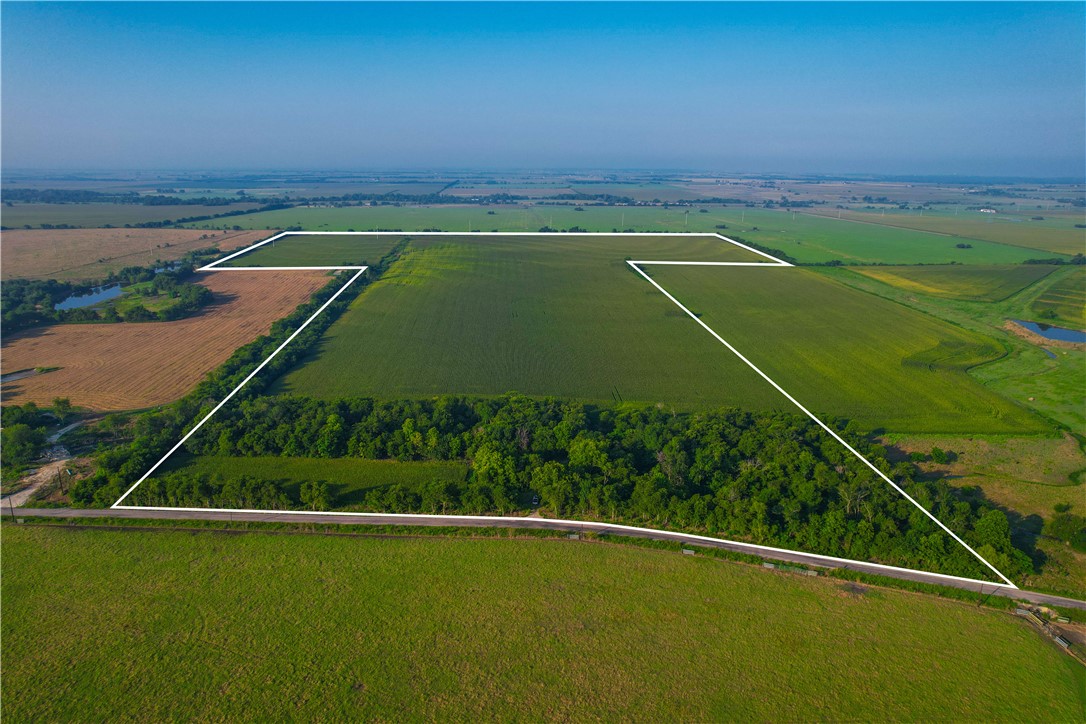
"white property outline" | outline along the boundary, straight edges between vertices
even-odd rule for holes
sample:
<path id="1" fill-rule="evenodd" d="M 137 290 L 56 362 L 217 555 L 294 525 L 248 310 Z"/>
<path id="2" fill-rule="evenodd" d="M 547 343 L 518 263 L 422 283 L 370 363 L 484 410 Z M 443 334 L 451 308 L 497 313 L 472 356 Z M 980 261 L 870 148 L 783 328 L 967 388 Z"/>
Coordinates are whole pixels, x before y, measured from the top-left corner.
<path id="1" fill-rule="evenodd" d="M 498 236 L 569 237 L 586 236 L 677 237 L 714 237 L 768 259 L 772 262 L 725 262 L 627 260 L 627 264 L 838 442 L 1005 582 L 999 583 L 829 556 L 703 536 L 592 521 L 593 525 L 601 525 L 618 531 L 665 532 L 693 541 L 715 541 L 757 550 L 815 556 L 831 562 L 872 566 L 891 571 L 918 573 L 952 580 L 1017 589 L 1016 585 L 858 451 L 648 275 L 641 267 L 649 265 L 771 267 L 793 267 L 789 263 L 717 233 L 706 232 L 698 233 L 663 232 L 658 233 L 556 232 L 394 232 L 284 231 L 201 267 L 195 271 L 218 271 L 321 270 L 340 271 L 355 270 L 355 274 L 189 431 L 159 460 L 140 477 L 110 508 L 116 509 L 173 510 L 199 512 L 206 511 L 274 514 L 281 513 L 321 515 L 419 517 L 415 514 L 364 513 L 341 511 L 282 511 L 121 505 L 124 500 L 199 429 L 367 269 L 365 265 L 349 266 L 219 267 L 223 263 L 287 236 L 379 236 L 383 233 L 389 236 Z M 450 515 L 426 515 L 451 520 L 481 520 L 502 522 L 524 519 L 516 517 Z M 568 524 L 586 522 L 561 519 L 540 518 L 536 520 Z"/>

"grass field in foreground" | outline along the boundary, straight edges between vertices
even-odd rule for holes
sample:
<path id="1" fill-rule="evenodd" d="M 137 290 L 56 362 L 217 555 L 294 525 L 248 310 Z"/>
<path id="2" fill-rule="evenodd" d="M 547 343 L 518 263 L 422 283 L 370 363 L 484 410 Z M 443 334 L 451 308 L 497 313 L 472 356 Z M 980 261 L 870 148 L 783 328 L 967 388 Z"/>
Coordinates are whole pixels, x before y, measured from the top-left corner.
<path id="1" fill-rule="evenodd" d="M 811 579 L 677 553 L 561 540 L 381 539 L 291 535 L 89 530 L 4 526 L 4 710 L 12 721 L 47 720 L 591 720 L 980 720 L 1079 721 L 1083 718 L 1085 670 L 1008 613 L 891 590 L 867 588 L 856 594 L 840 581 Z"/>
<path id="2" fill-rule="evenodd" d="M 278 391 L 322 397 L 369 396 L 385 399 L 443 394 L 500 395 L 510 391 L 612 404 L 625 401 L 687 409 L 740 405 L 756 409 L 780 408 L 784 400 L 627 266 L 623 257 L 668 259 L 755 260 L 759 257 L 717 239 L 582 237 L 534 237 L 429 238 L 412 240 L 405 255 L 365 291 L 330 329 L 307 361 L 277 384 Z M 772 275 L 788 268 L 744 269 L 750 274 Z"/>
<path id="3" fill-rule="evenodd" d="M 983 240 L 1033 249 L 1043 252 L 1073 255 L 1086 252 L 1086 229 L 1075 228 L 1076 223 L 1084 223 L 1083 214 L 1074 215 L 1062 213 L 1052 214 L 1043 210 L 1036 210 L 1032 213 L 1001 214 L 985 214 L 978 211 L 926 211 L 882 212 L 826 209 L 809 212 L 859 222 L 941 233 L 961 237 L 960 241 Z"/>
<path id="4" fill-rule="evenodd" d="M 953 299 L 984 301 L 998 301 L 1004 299 L 1049 274 L 1058 267 L 1053 265 L 1023 265 L 987 266 L 980 265 L 968 266 L 961 265 L 889 266 L 857 267 L 855 271 L 904 290 Z"/>
<path id="5" fill-rule="evenodd" d="M 196 456 L 176 454 L 160 473 L 165 474 L 179 470 L 189 474 L 228 478 L 248 476 L 273 482 L 292 499 L 298 499 L 301 483 L 309 481 L 328 482 L 338 508 L 360 503 L 370 489 L 398 484 L 410 489 L 434 480 L 455 483 L 464 482 L 468 471 L 467 463 L 459 461 L 433 461 L 401 462 L 389 460 L 368 460 L 356 458 L 315 458 Z"/>
<path id="6" fill-rule="evenodd" d="M 1060 271 L 1061 275 L 1030 303 L 1030 311 L 1037 315 L 1038 321 L 1052 321 L 1069 324 L 1080 329 L 1086 329 L 1086 268 L 1076 267 Z M 1045 316 L 1047 312 L 1055 316 Z"/>
<path id="7" fill-rule="evenodd" d="M 370 236 L 300 235 L 287 236 L 264 245 L 221 264 L 223 268 L 235 266 L 339 266 L 375 264 L 390 251 L 400 239 L 398 235 Z"/>
<path id="8" fill-rule="evenodd" d="M 929 264 L 1016 264 L 1039 255 L 1038 250 L 979 240 L 970 240 L 971 249 L 956 248 L 961 239 L 917 230 L 865 224 L 787 211 L 708 206 L 703 214 L 697 208 L 661 207 L 584 206 L 581 212 L 570 206 L 500 206 L 481 206 L 294 208 L 233 217 L 223 223 L 250 228 L 286 228 L 296 226 L 310 231 L 345 230 L 401 229 L 408 232 L 434 228 L 450 231 L 512 231 L 535 232 L 546 226 L 557 229 L 577 227 L 594 232 L 619 230 L 685 232 L 718 232 L 782 250 L 803 263 L 839 260 L 848 263 Z M 220 228 L 224 224 L 211 221 L 190 225 L 195 228 Z"/>
<path id="9" fill-rule="evenodd" d="M 647 266 L 654 279 L 809 409 L 857 420 L 870 429 L 882 428 L 895 432 L 1012 433 L 1027 434 L 1050 429 L 1040 418 L 984 388 L 965 374 L 968 368 L 1000 357 L 1005 352 L 995 340 L 947 324 L 876 297 L 855 291 L 811 270 L 796 268 L 773 270 L 709 267 Z"/>

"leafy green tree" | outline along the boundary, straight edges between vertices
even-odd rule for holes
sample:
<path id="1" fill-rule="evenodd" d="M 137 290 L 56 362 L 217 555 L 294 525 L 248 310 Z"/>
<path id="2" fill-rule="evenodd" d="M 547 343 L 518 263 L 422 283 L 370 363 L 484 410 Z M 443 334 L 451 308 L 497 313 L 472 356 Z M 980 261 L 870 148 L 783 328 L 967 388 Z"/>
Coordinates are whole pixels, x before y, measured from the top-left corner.
<path id="1" fill-rule="evenodd" d="M 4 466 L 20 466 L 32 462 L 39 454 L 41 448 L 45 441 L 44 429 L 31 427 L 24 422 L 4 427 L 0 435 L 2 442 L 0 449 Z"/>
<path id="2" fill-rule="evenodd" d="M 320 457 L 337 457 L 342 455 L 345 443 L 345 430 L 343 418 L 339 414 L 333 413 L 328 416 L 324 425 L 321 429 L 316 442 L 316 455 Z"/>
<path id="3" fill-rule="evenodd" d="M 539 493 L 541 502 L 557 516 L 562 516 L 574 502 L 574 488 L 571 480 L 566 474 L 565 466 L 555 461 L 550 461 L 532 470 L 531 488 Z"/>
<path id="4" fill-rule="evenodd" d="M 312 510 L 328 510 L 332 507 L 332 497 L 330 492 L 328 483 L 323 481 L 307 481 L 302 483 L 300 490 L 300 499 L 302 504 L 306 507 Z"/>
<path id="5" fill-rule="evenodd" d="M 1065 511 L 1056 515 L 1044 524 L 1043 533 L 1069 544 L 1077 550 L 1086 552 L 1086 518 Z"/>
<path id="6" fill-rule="evenodd" d="M 69 398 L 55 397 L 52 402 L 52 410 L 62 422 L 66 421 L 69 416 L 72 412 L 72 405 Z"/>

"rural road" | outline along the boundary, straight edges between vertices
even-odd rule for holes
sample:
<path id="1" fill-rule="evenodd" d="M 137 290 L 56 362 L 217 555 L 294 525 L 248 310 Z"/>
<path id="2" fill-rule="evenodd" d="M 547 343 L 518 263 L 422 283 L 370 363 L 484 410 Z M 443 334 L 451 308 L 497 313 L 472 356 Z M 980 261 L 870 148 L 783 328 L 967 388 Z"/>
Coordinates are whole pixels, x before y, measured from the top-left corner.
<path id="1" fill-rule="evenodd" d="M 52 444 L 56 444 L 62 436 L 74 429 L 75 429 L 91 421 L 89 420 L 78 420 L 63 427 L 47 438 L 47 443 Z"/>
<path id="2" fill-rule="evenodd" d="M 464 516 L 452 519 L 446 516 L 416 515 L 367 515 L 240 511 L 144 509 L 54 509 L 17 508 L 4 511 L 15 516 L 68 518 L 100 518 L 315 523 L 361 525 L 405 525 L 447 527 L 493 527 L 605 533 L 718 548 L 746 554 L 752 553 L 749 546 L 726 541 L 707 539 L 692 540 L 690 535 L 665 531 L 628 528 L 616 531 L 615 526 L 606 523 L 559 521 L 541 518 L 524 518 L 495 520 L 482 516 Z M 1052 605 L 1086 610 L 1086 601 L 990 584 L 982 585 L 917 571 L 887 568 L 861 562 L 844 562 L 815 554 L 762 548 L 755 553 L 764 559 L 829 568 L 841 568 L 900 579 L 964 589 L 1045 605 Z"/>
<path id="3" fill-rule="evenodd" d="M 29 484 L 17 492 L 3 498 L 2 502 L 7 504 L 9 508 L 22 507 L 40 487 L 52 480 L 63 469 L 71 456 L 68 450 L 63 446 L 58 444 L 61 437 L 68 432 L 79 427 L 89 421 L 79 420 L 62 428 L 47 438 L 47 444 L 53 446 L 46 452 L 45 461 L 29 478 Z"/>

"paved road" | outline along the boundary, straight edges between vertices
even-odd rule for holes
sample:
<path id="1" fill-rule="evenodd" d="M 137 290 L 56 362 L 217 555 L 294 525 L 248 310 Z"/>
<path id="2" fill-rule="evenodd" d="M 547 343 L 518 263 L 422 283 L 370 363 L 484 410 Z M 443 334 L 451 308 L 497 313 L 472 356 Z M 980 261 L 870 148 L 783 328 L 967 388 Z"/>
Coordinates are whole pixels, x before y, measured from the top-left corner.
<path id="1" fill-rule="evenodd" d="M 360 515 L 345 513 L 281 513 L 179 509 L 52 509 L 17 508 L 4 510 L 3 514 L 28 517 L 152 519 L 159 520 L 203 520 L 400 526 L 404 525 L 442 527 L 495 527 L 605 533 L 724 549 L 740 553 L 757 555 L 763 559 L 828 568 L 840 568 L 899 579 L 952 587 L 1042 604 L 1086 610 L 1086 601 L 1012 588 L 1003 585 L 989 584 L 905 569 L 892 569 L 876 564 L 840 560 L 830 557 L 707 538 L 680 533 L 627 527 L 604 523 L 554 520 L 541 518 L 495 518 L 483 516 L 378 515 Z"/>

